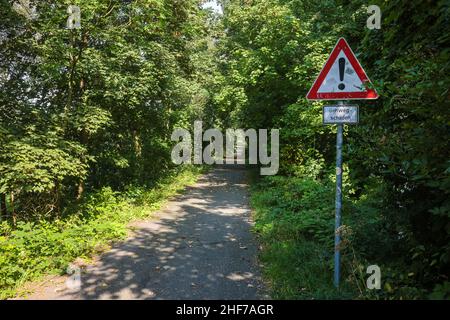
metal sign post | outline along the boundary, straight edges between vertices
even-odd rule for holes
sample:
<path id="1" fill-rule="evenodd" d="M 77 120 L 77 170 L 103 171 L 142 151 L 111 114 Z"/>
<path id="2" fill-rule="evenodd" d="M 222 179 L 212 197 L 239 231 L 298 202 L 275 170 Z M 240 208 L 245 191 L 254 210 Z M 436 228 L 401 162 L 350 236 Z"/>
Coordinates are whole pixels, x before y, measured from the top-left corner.
<path id="1" fill-rule="evenodd" d="M 335 237 L 334 260 L 334 284 L 338 289 L 340 281 L 340 244 L 341 240 L 340 236 L 342 201 L 342 177 L 343 173 L 342 162 L 343 132 L 343 128 L 344 124 L 350 125 L 359 123 L 359 107 L 356 105 L 348 105 L 339 100 L 337 105 L 328 105 L 323 107 L 323 125 L 333 124 L 337 124 L 336 153 L 336 184 L 335 207 Z"/>
<path id="2" fill-rule="evenodd" d="M 334 274 L 334 283 L 335 287 L 339 287 L 340 279 L 340 236 L 339 229 L 341 225 L 341 219 L 342 197 L 342 156 L 343 134 L 343 124 L 339 123 L 337 126 L 336 154 L 336 187 L 335 210 L 335 233 Z M 337 105 L 341 106 L 344 104 L 343 101 L 339 101 Z"/>

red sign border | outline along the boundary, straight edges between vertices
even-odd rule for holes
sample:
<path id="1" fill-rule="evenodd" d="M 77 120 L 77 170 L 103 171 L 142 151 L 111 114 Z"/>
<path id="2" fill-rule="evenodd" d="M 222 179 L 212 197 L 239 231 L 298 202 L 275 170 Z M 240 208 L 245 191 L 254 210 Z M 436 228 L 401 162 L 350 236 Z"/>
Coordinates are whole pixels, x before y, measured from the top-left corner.
<path id="1" fill-rule="evenodd" d="M 344 38 L 340 38 L 337 43 L 324 66 L 312 86 L 306 97 L 309 100 L 371 100 L 378 99 L 379 95 L 375 89 L 367 89 L 361 92 L 340 92 L 318 93 L 318 91 L 326 76 L 330 70 L 341 50 L 343 50 L 352 66 L 361 80 L 363 84 L 371 83 L 370 80 L 348 44 Z"/>

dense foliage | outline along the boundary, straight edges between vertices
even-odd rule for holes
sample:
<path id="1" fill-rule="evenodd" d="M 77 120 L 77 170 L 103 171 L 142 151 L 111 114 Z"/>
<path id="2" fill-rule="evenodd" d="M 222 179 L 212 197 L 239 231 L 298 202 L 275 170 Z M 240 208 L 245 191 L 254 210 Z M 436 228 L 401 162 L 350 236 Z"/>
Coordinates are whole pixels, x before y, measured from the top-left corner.
<path id="1" fill-rule="evenodd" d="M 449 294 L 448 279 L 450 244 L 449 160 L 450 36 L 445 30 L 450 18 L 449 1 L 402 0 L 369 2 L 380 6 L 383 16 L 381 30 L 366 28 L 368 2 L 364 1 L 325 0 L 321 1 L 286 0 L 263 0 L 225 1 L 224 24 L 226 35 L 221 43 L 223 82 L 222 89 L 217 95 L 218 108 L 227 109 L 235 122 L 244 127 L 277 127 L 281 129 L 281 172 L 288 180 L 267 179 L 255 193 L 258 220 L 257 227 L 261 230 L 272 229 L 268 247 L 277 246 L 290 235 L 292 240 L 313 240 L 331 250 L 333 209 L 325 203 L 334 199 L 332 190 L 335 152 L 335 128 L 321 124 L 321 103 L 309 103 L 304 97 L 339 37 L 345 37 L 355 51 L 381 96 L 377 102 L 361 102 L 361 122 L 359 126 L 345 128 L 345 195 L 349 204 L 344 211 L 344 223 L 353 233 L 353 246 L 362 269 L 373 263 L 381 266 L 385 286 L 379 295 L 402 297 L 444 297 Z M 301 280 L 289 297 L 302 296 Z M 313 201 L 309 196 L 315 190 L 321 190 Z M 280 259 L 274 259 L 270 261 L 275 268 Z M 366 218 L 369 223 L 363 224 L 360 215 Z M 301 261 L 293 259 L 292 263 L 300 266 Z M 348 267 L 346 276 L 353 272 Z"/>
<path id="2" fill-rule="evenodd" d="M 208 53 L 208 21 L 212 19 L 209 12 L 200 9 L 200 1 L 168 1 L 150 0 L 128 1 L 10 1 L 2 0 L 0 4 L 2 16 L 0 24 L 0 193 L 3 201 L 2 214 L 16 219 L 32 218 L 46 213 L 50 217 L 58 216 L 67 203 L 82 198 L 85 191 L 108 186 L 118 190 L 132 184 L 149 185 L 171 169 L 170 154 L 170 135 L 174 127 L 185 124 L 202 117 L 210 99 L 205 88 L 210 80 L 204 76 L 200 67 L 212 57 Z M 81 29 L 67 29 L 68 5 L 78 5 L 81 10 Z"/>

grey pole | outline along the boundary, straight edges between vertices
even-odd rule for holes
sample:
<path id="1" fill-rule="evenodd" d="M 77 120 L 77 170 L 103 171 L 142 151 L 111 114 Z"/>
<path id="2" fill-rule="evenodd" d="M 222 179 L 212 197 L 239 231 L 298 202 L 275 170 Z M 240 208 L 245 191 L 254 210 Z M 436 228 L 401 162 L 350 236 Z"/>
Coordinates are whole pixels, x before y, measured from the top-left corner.
<path id="1" fill-rule="evenodd" d="M 341 219 L 342 197 L 342 156 L 343 134 L 343 124 L 337 124 L 336 164 L 336 187 L 335 210 L 335 244 L 334 267 L 334 284 L 337 289 L 339 287 L 340 279 L 340 250 L 339 246 L 340 242 L 340 235 L 338 231 L 341 225 Z M 344 101 L 339 101 L 338 104 L 339 106 L 344 105 Z"/>

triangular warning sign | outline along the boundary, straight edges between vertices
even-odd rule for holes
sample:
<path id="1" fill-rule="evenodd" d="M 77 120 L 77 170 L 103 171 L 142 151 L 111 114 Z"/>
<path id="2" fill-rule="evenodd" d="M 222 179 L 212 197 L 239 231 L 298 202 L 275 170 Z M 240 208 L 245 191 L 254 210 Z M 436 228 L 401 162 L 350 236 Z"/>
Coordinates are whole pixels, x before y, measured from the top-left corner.
<path id="1" fill-rule="evenodd" d="M 366 86 L 371 83 L 365 72 L 353 52 L 344 38 L 340 38 L 324 66 L 307 95 L 307 100 L 344 100 L 367 99 L 378 99 L 378 94 L 375 89 L 370 89 Z"/>

